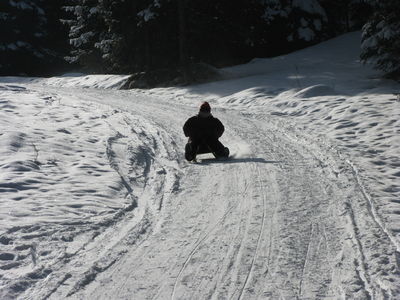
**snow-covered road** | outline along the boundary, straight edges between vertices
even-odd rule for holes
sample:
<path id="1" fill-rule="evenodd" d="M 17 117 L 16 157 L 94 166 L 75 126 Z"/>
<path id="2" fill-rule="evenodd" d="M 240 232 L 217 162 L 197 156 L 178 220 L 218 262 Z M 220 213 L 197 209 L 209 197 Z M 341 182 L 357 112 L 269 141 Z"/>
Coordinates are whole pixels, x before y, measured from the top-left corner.
<path id="1" fill-rule="evenodd" d="M 226 131 L 221 140 L 232 150 L 232 160 L 218 161 L 205 156 L 199 164 L 186 163 L 183 156 L 184 138 L 181 127 L 187 118 L 196 113 L 201 97 L 188 93 L 184 99 L 174 91 L 127 91 L 43 85 L 34 80 L 6 79 L 0 85 L 0 124 L 5 130 L 0 133 L 1 148 L 0 201 L 0 299 L 332 299 L 396 299 L 400 296 L 399 239 L 395 236 L 398 223 L 386 221 L 378 211 L 370 192 L 375 186 L 366 182 L 359 174 L 357 160 L 353 152 L 345 153 L 328 138 L 310 134 L 309 129 L 265 108 L 243 104 L 216 101 L 213 112 L 225 125 Z M 321 95 L 325 99 L 342 106 L 342 97 L 331 98 Z M 322 109 L 317 102 L 301 111 Z M 283 109 L 292 109 L 290 102 Z"/>

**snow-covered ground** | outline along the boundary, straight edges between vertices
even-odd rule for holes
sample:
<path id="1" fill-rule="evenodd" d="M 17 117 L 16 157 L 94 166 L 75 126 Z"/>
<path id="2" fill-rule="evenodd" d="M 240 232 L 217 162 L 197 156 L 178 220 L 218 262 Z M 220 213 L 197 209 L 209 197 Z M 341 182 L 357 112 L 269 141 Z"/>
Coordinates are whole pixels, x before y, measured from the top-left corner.
<path id="1" fill-rule="evenodd" d="M 381 79 L 377 73 L 358 61 L 360 33 L 351 33 L 302 51 L 271 59 L 256 59 L 247 64 L 222 70 L 226 80 L 181 88 L 163 88 L 147 90 L 118 90 L 128 76 L 90 76 L 72 74 L 55 78 L 0 77 L 0 299 L 365 299 L 398 299 L 400 295 L 400 117 L 400 85 L 392 81 Z M 225 125 L 226 131 L 221 140 L 232 150 L 232 160 L 216 161 L 205 155 L 199 165 L 185 162 L 183 152 L 185 141 L 181 128 L 186 119 L 197 112 L 198 105 L 205 100 L 210 102 L 214 113 Z"/>

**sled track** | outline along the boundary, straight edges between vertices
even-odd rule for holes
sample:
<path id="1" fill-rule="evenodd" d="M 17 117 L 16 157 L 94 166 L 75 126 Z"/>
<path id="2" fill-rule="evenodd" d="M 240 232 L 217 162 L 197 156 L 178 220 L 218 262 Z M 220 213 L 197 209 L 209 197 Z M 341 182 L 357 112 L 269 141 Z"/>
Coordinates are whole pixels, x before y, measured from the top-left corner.
<path id="1" fill-rule="evenodd" d="M 368 205 L 369 210 L 372 217 L 374 221 L 381 229 L 386 235 L 394 246 L 395 246 L 398 253 L 400 253 L 400 245 L 393 236 L 387 228 L 383 225 L 381 220 L 377 213 L 374 205 L 371 198 L 366 191 L 365 188 L 360 179 L 357 168 L 355 167 L 351 161 L 347 160 L 346 159 L 347 164 L 351 167 L 354 177 L 358 186 L 361 191 L 362 194 Z"/>
<path id="2" fill-rule="evenodd" d="M 124 176 L 121 172 L 119 168 L 118 164 L 115 160 L 115 154 L 112 148 L 114 142 L 121 138 L 127 138 L 124 136 L 119 132 L 114 136 L 107 139 L 106 152 L 110 167 L 115 170 L 115 171 L 118 175 L 120 178 L 123 185 L 127 191 L 127 195 L 129 195 L 134 203 L 135 208 L 137 205 L 135 197 L 133 195 L 133 190 L 131 186 L 128 183 Z"/>
<path id="3" fill-rule="evenodd" d="M 187 257 L 184 263 L 180 269 L 176 278 L 175 279 L 173 289 L 171 295 L 171 300 L 175 299 L 175 295 L 177 286 L 178 286 L 179 280 L 182 274 L 195 253 L 202 244 L 219 225 L 225 220 L 228 215 L 235 207 L 235 205 L 231 205 L 221 218 L 218 221 L 203 237 L 198 239 L 196 242 L 195 246 L 191 251 Z"/>
<path id="4" fill-rule="evenodd" d="M 124 124 L 117 123 L 114 131 L 106 141 L 106 153 L 110 167 L 120 176 L 120 188 L 125 196 L 140 200 L 136 208 L 135 202 L 102 227 L 95 241 L 90 241 L 53 267 L 53 273 L 45 280 L 44 299 L 59 299 L 68 294 L 74 298 L 119 298 L 128 299 L 134 295 L 140 299 L 323 299 L 335 299 L 357 293 L 360 299 L 391 299 L 390 295 L 398 295 L 388 279 L 395 279 L 396 272 L 388 268 L 394 265 L 382 248 L 400 248 L 394 236 L 384 225 L 355 166 L 327 148 L 324 141 L 320 143 L 287 124 L 281 127 L 279 119 L 267 120 L 267 116 L 226 111 L 224 115 L 228 123 L 226 136 L 232 141 L 238 141 L 238 160 L 222 164 L 183 167 L 181 130 L 176 121 L 187 112 L 159 106 L 154 102 L 138 100 L 131 108 L 120 105 L 113 121 L 121 114 Z M 215 174 L 235 176 L 232 180 L 225 178 L 211 187 L 209 177 Z M 369 242 L 370 237 L 379 233 L 382 237 L 381 244 L 371 248 Z M 389 262 L 386 269 L 373 268 L 370 260 Z M 199 181 L 198 174 L 204 187 L 210 186 L 200 197 L 195 190 Z M 97 101 L 90 91 L 85 96 L 91 101 Z M 76 270 L 68 274 L 60 270 L 65 267 Z M 124 114 L 131 110 L 135 116 L 132 120 Z M 393 277 L 380 276 L 379 271 L 391 273 Z M 122 148 L 129 143 L 140 146 L 136 148 Z M 234 122 L 230 116 L 240 117 L 240 124 Z M 380 229 L 370 232 L 366 224 Z M 121 159 L 121 153 L 126 155 L 134 159 Z M 193 216 L 187 225 L 187 212 Z M 346 164 L 343 174 L 338 175 Z M 133 143 L 129 139 L 140 139 Z M 200 208 L 194 212 L 191 207 Z M 189 204 L 187 199 L 196 201 Z"/>
<path id="5" fill-rule="evenodd" d="M 360 256 L 358 259 L 360 268 L 359 273 L 359 277 L 363 282 L 365 291 L 367 292 L 370 299 L 375 299 L 378 297 L 376 288 L 374 289 L 368 269 L 368 265 L 366 255 L 364 249 L 362 238 L 360 235 L 359 227 L 356 220 L 355 211 L 350 202 L 348 205 L 349 216 L 352 227 L 352 241 Z M 365 201 L 368 213 L 371 217 L 371 219 L 387 238 L 388 241 L 393 245 L 398 253 L 399 246 L 395 239 L 382 223 L 376 212 L 374 205 L 359 177 L 356 167 L 347 159 L 346 162 L 350 167 L 355 183 L 359 189 L 362 197 Z M 387 289 L 377 280 L 375 284 L 380 290 L 382 297 L 387 297 Z"/>
<path id="6" fill-rule="evenodd" d="M 349 203 L 348 208 L 349 216 L 351 224 L 352 231 L 352 242 L 356 248 L 360 256 L 360 257 L 356 258 L 358 261 L 359 266 L 360 264 L 360 268 L 357 273 L 359 278 L 363 283 L 363 288 L 368 294 L 368 299 L 374 299 L 373 295 L 374 295 L 372 287 L 371 289 L 370 277 L 367 272 L 366 267 L 366 261 L 365 256 L 361 242 L 359 236 L 359 230 L 355 220 L 354 211 Z"/>
<path id="7" fill-rule="evenodd" d="M 265 258 L 265 265 L 262 266 L 267 270 L 262 274 L 265 276 L 270 277 L 269 268 L 272 252 L 274 224 L 274 218 L 277 211 L 277 199 L 276 197 L 269 208 L 267 206 L 268 195 L 267 197 L 265 182 L 261 181 L 267 173 L 263 174 L 260 164 L 262 160 L 259 161 L 255 158 L 255 162 L 251 162 L 251 158 L 256 156 L 251 148 L 257 149 L 257 145 L 247 145 L 246 148 L 249 147 L 251 152 L 246 154 L 250 158 L 249 161 L 253 167 L 252 173 L 254 177 L 260 179 L 255 182 L 255 187 L 262 201 L 259 201 L 262 207 L 253 207 L 256 211 L 263 210 L 260 214 L 260 220 L 258 224 L 259 229 L 258 229 L 256 237 L 252 243 L 255 247 L 252 252 L 251 259 L 243 282 L 239 286 L 236 282 L 236 288 L 234 285 L 233 290 L 230 294 L 229 299 L 246 299 L 246 292 L 249 290 L 255 270 L 257 266 L 257 261 L 259 257 L 262 245 L 267 246 L 268 248 Z M 258 127 L 254 120 L 247 120 L 248 129 L 259 133 Z M 239 130 L 237 128 L 237 124 L 231 124 L 231 128 L 235 131 L 235 136 L 240 137 L 243 129 Z M 271 283 L 279 295 L 281 290 L 275 284 L 271 277 Z M 269 143 L 271 142 L 271 138 L 263 133 L 263 140 Z M 268 235 L 266 231 L 267 229 L 267 212 L 269 212 L 269 221 Z M 256 199 L 251 197 L 247 199 L 252 202 Z M 269 172 L 268 167 L 263 172 Z M 249 230 L 246 225 L 245 231 Z M 257 282 L 260 278 L 255 278 Z M 239 144 L 243 143 L 245 141 L 241 141 Z M 255 288 L 258 286 L 255 282 Z M 243 137 L 247 140 L 247 136 Z M 263 234 L 269 237 L 263 236 Z"/>
<path id="8" fill-rule="evenodd" d="M 261 188 L 262 191 L 262 223 L 260 229 L 258 233 L 256 248 L 253 255 L 249 271 L 246 277 L 244 284 L 240 290 L 238 298 L 239 300 L 243 298 L 244 294 L 245 291 L 250 280 L 250 278 L 254 268 L 255 261 L 257 257 L 259 249 L 261 238 L 262 233 L 264 232 L 265 222 L 266 196 L 263 188 Z M 261 173 L 258 167 L 257 168 L 258 178 L 261 178 Z M 261 187 L 261 182 L 259 182 L 260 186 Z M 272 239 L 270 239 L 271 243 Z"/>

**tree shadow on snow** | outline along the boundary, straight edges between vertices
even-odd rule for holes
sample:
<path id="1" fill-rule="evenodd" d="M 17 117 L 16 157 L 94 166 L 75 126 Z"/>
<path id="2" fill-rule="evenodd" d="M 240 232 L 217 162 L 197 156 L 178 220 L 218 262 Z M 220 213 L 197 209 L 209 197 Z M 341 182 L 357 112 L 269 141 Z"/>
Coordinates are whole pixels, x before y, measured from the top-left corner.
<path id="1" fill-rule="evenodd" d="M 281 161 L 277 161 L 267 160 L 263 158 L 238 158 L 232 157 L 228 159 L 221 159 L 209 158 L 199 159 L 201 165 L 202 164 L 224 164 L 243 163 L 248 163 L 250 162 L 259 163 L 274 164 L 283 162 Z"/>

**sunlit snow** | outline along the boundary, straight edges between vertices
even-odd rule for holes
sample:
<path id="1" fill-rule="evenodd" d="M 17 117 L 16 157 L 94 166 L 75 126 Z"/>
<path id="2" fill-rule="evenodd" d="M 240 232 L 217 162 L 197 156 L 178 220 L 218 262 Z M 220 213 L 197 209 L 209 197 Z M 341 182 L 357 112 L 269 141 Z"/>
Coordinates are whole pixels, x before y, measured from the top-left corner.
<path id="1" fill-rule="evenodd" d="M 400 284 L 398 259 L 400 248 L 400 120 L 399 83 L 382 78 L 377 72 L 359 63 L 360 33 L 355 32 L 288 55 L 267 59 L 255 59 L 247 64 L 221 69 L 223 80 L 193 86 L 139 90 L 119 90 L 129 76 L 70 74 L 48 78 L 0 77 L 0 299 L 220 299 L 396 299 L 400 293 Z M 226 130 L 221 141 L 231 149 L 232 157 L 226 161 L 219 161 L 206 154 L 195 164 L 185 162 L 183 153 L 186 140 L 182 131 L 184 120 L 197 113 L 201 101 L 209 101 L 214 115 L 224 123 Z M 318 10 L 310 1 L 308 9 Z"/>

